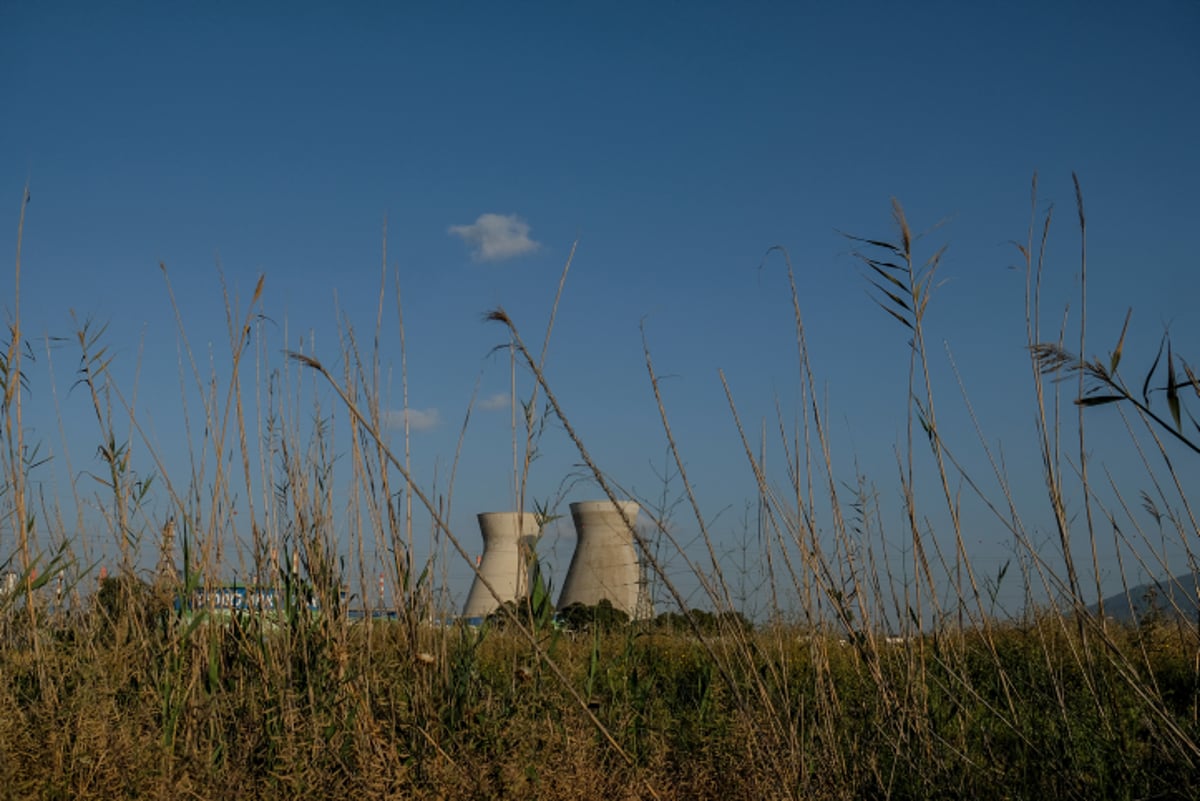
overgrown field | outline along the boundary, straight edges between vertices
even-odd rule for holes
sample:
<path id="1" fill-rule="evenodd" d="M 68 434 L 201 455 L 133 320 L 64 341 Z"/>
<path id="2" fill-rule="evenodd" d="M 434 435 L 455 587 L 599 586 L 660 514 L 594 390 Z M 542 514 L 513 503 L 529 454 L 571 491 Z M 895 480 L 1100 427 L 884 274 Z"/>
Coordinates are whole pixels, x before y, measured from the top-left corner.
<path id="1" fill-rule="evenodd" d="M 388 438 L 379 330 L 369 345 L 346 326 L 334 362 L 280 349 L 263 323 L 264 281 L 245 309 L 228 299 L 228 352 L 203 372 L 180 322 L 184 404 L 191 404 L 189 469 L 171 470 L 116 381 L 103 329 L 82 321 L 74 333 L 76 391 L 87 399 L 101 470 L 78 477 L 56 498 L 42 491 L 46 459 L 24 422 L 23 410 L 55 392 L 34 368 L 38 345 L 23 332 L 17 303 L 0 356 L 0 569 L 12 572 L 12 585 L 0 587 L 0 795 L 16 798 L 537 798 L 541 799 L 1184 798 L 1200 796 L 1200 639 L 1194 604 L 1173 596 L 1127 621 L 1113 620 L 1094 604 L 1100 593 L 1099 541 L 1120 540 L 1118 572 L 1168 567 L 1160 553 L 1182 549 L 1194 577 L 1197 524 L 1186 490 L 1200 449 L 1189 407 L 1200 394 L 1197 373 L 1166 337 L 1158 356 L 1134 376 L 1121 371 L 1125 331 L 1115 333 L 1103 358 L 1059 323 L 1044 336 L 1040 295 L 1050 218 L 1039 213 L 1035 179 L 1029 231 L 1017 249 L 1025 264 L 1032 438 L 1041 457 L 1049 532 L 1028 523 L 990 444 L 943 441 L 937 410 L 962 396 L 933 386 L 924 317 L 939 276 L 941 251 L 922 259 L 898 203 L 892 239 L 855 240 L 865 277 L 902 335 L 908 364 L 907 440 L 897 444 L 900 516 L 880 511 L 872 484 L 839 476 L 790 261 L 782 254 L 794 310 L 801 407 L 777 421 L 788 467 L 769 472 L 745 430 L 728 386 L 731 421 L 742 441 L 762 510 L 752 576 L 772 601 L 748 621 L 692 488 L 649 350 L 644 361 L 689 521 L 652 519 L 632 532 L 660 600 L 657 619 L 629 622 L 608 607 L 553 610 L 537 554 L 530 551 L 531 597 L 504 606 L 479 629 L 454 622 L 444 600 L 446 562 L 471 563 L 465 535 L 448 525 L 449 487 L 413 473 L 407 438 Z M 518 508 L 535 509 L 543 525 L 561 511 L 559 502 L 527 497 L 528 474 L 547 430 L 570 441 L 597 497 L 625 497 L 579 437 L 544 368 L 558 301 L 542 342 L 528 347 L 515 320 L 498 308 L 488 318 L 506 338 L 513 376 L 513 490 Z M 1116 407 L 1145 470 L 1139 490 L 1100 486 L 1088 471 L 1087 417 L 1095 406 Z M 964 493 L 1010 538 L 1023 609 L 996 610 L 1000 575 L 984 575 L 971 556 Z M 189 609 L 189 601 L 237 572 L 280 599 L 274 611 L 227 616 Z M 376 576 L 363 553 L 388 554 L 389 618 L 351 619 L 354 598 L 367 598 Z M 972 475 L 958 456 L 969 446 L 986 452 L 993 476 Z M 105 578 L 89 556 L 98 551 L 118 560 Z M 686 548 L 676 538 L 684 527 L 697 536 Z M 380 306 L 389 292 L 386 268 L 380 278 Z"/>
<path id="2" fill-rule="evenodd" d="M 585 798 L 980 797 L 1176 797 L 1190 793 L 1198 734 L 1194 632 L 1163 625 L 1091 635 L 1090 644 L 1060 618 L 1047 617 L 991 631 L 935 635 L 890 644 L 803 635 L 795 626 L 709 632 L 703 645 L 687 633 L 648 626 L 542 636 L 538 648 L 507 630 L 407 630 L 400 624 L 313 625 L 263 632 L 252 624 L 189 633 L 140 628 L 144 623 L 124 614 L 48 626 L 39 652 L 8 646 L 0 659 L 0 737 L 5 791 L 15 797 L 272 797 Z"/>

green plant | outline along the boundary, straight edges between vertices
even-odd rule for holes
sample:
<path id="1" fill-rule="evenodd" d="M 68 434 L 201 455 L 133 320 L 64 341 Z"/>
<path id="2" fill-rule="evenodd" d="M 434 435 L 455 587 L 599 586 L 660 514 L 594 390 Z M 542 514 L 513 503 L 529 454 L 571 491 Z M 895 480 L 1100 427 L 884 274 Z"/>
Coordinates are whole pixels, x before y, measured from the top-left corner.
<path id="1" fill-rule="evenodd" d="M 1184 419 L 1200 434 L 1200 424 L 1192 414 L 1184 401 L 1189 390 L 1200 398 L 1200 378 L 1193 367 L 1182 357 L 1175 354 L 1168 334 L 1163 335 L 1157 352 L 1141 383 L 1140 391 L 1131 390 L 1119 372 L 1125 338 L 1132 313 L 1130 309 L 1116 345 L 1105 362 L 1097 358 L 1090 361 L 1069 351 L 1057 343 L 1037 343 L 1030 349 L 1039 368 L 1044 374 L 1066 377 L 1077 375 L 1084 381 L 1082 392 L 1074 401 L 1080 407 L 1094 407 L 1123 402 L 1133 406 L 1143 417 L 1196 454 L 1200 454 L 1200 441 L 1192 434 L 1185 433 Z M 1160 393 L 1165 399 L 1170 420 L 1166 419 L 1152 408 L 1152 397 Z"/>
<path id="2" fill-rule="evenodd" d="M 629 615 L 623 611 L 614 607 L 608 599 L 602 599 L 595 605 L 588 605 L 577 603 L 568 605 L 558 611 L 557 618 L 560 625 L 571 631 L 589 632 L 593 631 L 600 632 L 611 631 L 626 626 L 630 620 Z"/>

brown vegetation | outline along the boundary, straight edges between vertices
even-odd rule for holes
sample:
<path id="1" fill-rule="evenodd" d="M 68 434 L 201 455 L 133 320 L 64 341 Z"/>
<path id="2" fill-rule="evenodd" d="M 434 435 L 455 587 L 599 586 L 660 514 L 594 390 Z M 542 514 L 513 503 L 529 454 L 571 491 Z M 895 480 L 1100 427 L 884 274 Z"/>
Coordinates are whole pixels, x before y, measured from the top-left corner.
<path id="1" fill-rule="evenodd" d="M 804 418 L 780 437 L 794 467 L 782 491 L 742 435 L 765 508 L 761 581 L 798 600 L 752 622 L 741 616 L 690 485 L 647 347 L 648 376 L 703 547 L 685 553 L 661 519 L 657 548 L 634 532 L 671 609 L 654 621 L 626 623 L 607 609 L 573 609 L 555 623 L 539 570 L 527 604 L 508 604 L 481 629 L 442 623 L 436 562 L 415 564 L 414 519 L 429 519 L 432 552 L 471 561 L 445 514 L 454 485 L 435 493 L 382 435 L 380 332 L 366 353 L 349 328 L 343 332 L 339 377 L 311 352 L 271 366 L 261 323 L 262 280 L 246 310 L 228 301 L 229 352 L 222 379 L 201 377 L 179 328 L 201 413 L 194 423 L 191 475 L 168 475 L 114 381 L 101 331 L 84 321 L 76 334 L 81 376 L 99 429 L 102 507 L 122 567 L 100 584 L 69 524 L 79 498 L 37 498 L 29 482 L 41 465 L 22 424 L 21 402 L 39 387 L 29 372 L 18 297 L 2 357 L 0 555 L 17 574 L 16 586 L 0 595 L 0 786 L 9 797 L 82 798 L 725 798 L 1161 798 L 1187 796 L 1200 765 L 1200 647 L 1196 621 L 1173 613 L 1120 625 L 1087 608 L 1100 579 L 1074 560 L 1079 542 L 1094 555 L 1102 524 L 1128 513 L 1094 493 L 1088 479 L 1084 415 L 1092 405 L 1126 408 L 1130 437 L 1165 456 L 1195 449 L 1186 429 L 1188 392 L 1200 390 L 1193 369 L 1165 343 L 1138 394 L 1118 374 L 1124 333 L 1107 364 L 1040 333 L 1040 283 L 1050 219 L 1033 216 L 1022 252 L 1029 280 L 1027 324 L 1039 451 L 1059 546 L 1052 554 L 1035 544 L 998 467 L 999 494 L 985 503 L 1012 536 L 1025 597 L 1045 599 L 1013 617 L 995 614 L 995 580 L 978 574 L 967 550 L 957 485 L 984 494 L 941 436 L 924 335 L 925 316 L 942 256 L 916 261 L 914 237 L 897 203 L 895 241 L 856 240 L 881 304 L 905 332 L 910 381 L 900 476 L 906 526 L 898 533 L 873 513 L 866 488 L 837 481 L 789 261 Z M 572 440 L 596 487 L 615 501 L 620 494 L 590 456 L 543 370 L 554 314 L 539 353 L 528 350 L 509 314 L 491 313 L 510 341 L 515 393 L 518 366 L 531 381 L 522 419 L 514 415 L 514 489 L 523 505 L 526 479 L 548 417 Z M 367 551 L 390 554 L 395 619 L 350 620 L 342 589 L 367 584 L 344 560 Z M 221 617 L 187 603 L 233 564 L 276 594 L 275 611 Z M 1146 472 L 1158 502 L 1156 536 L 1191 543 L 1200 532 L 1170 458 Z M 656 555 L 668 552 L 699 581 L 712 612 L 692 610 Z M 1077 377 L 1078 419 L 1064 431 L 1058 378 Z M 1124 544 L 1133 553 L 1154 552 L 1134 525 Z M 236 557 L 229 549 L 235 509 L 245 545 Z M 905 542 L 906 565 L 889 558 L 884 540 Z M 1067 514 L 1070 488 L 1080 491 L 1086 515 Z M 341 492 L 354 499 L 346 521 L 333 500 Z M 169 521 L 152 519 L 150 498 L 169 510 Z M 330 406 L 350 415 L 335 435 Z M 1155 391 L 1166 397 L 1167 415 L 1150 408 Z M 555 509 L 531 502 L 545 521 Z M 727 385 L 733 422 L 743 428 Z M 929 518 L 947 521 L 935 537 Z"/>

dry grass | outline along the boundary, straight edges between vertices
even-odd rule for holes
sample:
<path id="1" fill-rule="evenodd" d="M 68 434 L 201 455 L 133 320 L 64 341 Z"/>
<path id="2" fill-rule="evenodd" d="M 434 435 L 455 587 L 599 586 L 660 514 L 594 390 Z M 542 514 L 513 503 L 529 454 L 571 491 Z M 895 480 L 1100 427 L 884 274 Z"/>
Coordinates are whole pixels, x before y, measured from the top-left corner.
<path id="1" fill-rule="evenodd" d="M 771 475 L 745 433 L 733 387 L 724 386 L 763 505 L 761 581 L 779 602 L 752 628 L 737 618 L 731 581 L 687 476 L 686 442 L 676 442 L 648 343 L 644 358 L 673 463 L 703 547 L 684 551 L 662 518 L 653 537 L 633 528 L 651 571 L 679 613 L 685 597 L 665 563 L 686 565 L 715 615 L 668 615 L 658 621 L 564 633 L 539 614 L 508 606 L 483 630 L 437 625 L 447 559 L 472 560 L 447 518 L 453 490 L 414 474 L 407 440 L 395 450 L 384 435 L 382 311 L 388 288 L 386 254 L 371 349 L 346 326 L 334 362 L 306 349 L 281 362 L 262 308 L 267 291 L 261 279 L 245 309 L 227 294 L 228 355 L 207 377 L 192 355 L 180 306 L 181 382 L 191 445 L 187 471 L 171 473 L 144 433 L 136 406 L 115 382 L 103 330 L 81 321 L 74 337 L 104 468 L 96 498 L 122 566 L 97 588 L 90 543 L 70 536 L 80 497 L 36 498 L 29 486 L 41 465 L 24 439 L 21 400 L 42 387 L 28 371 L 18 297 L 3 354 L 1 557 L 19 573 L 18 590 L 0 596 L 0 785 L 13 797 L 481 798 L 1143 798 L 1187 795 L 1200 760 L 1200 647 L 1195 620 L 1168 614 L 1125 626 L 1094 614 L 1084 600 L 1099 587 L 1097 544 L 1103 526 L 1122 531 L 1122 552 L 1149 568 L 1164 567 L 1154 545 L 1171 537 L 1189 550 L 1198 528 L 1173 459 L 1196 450 L 1183 425 L 1196 373 L 1166 342 L 1138 391 L 1118 373 L 1125 332 L 1107 362 L 1088 358 L 1081 324 L 1078 353 L 1041 335 L 1041 286 L 1050 218 L 1037 216 L 1036 183 L 1028 239 L 1019 246 L 1028 274 L 1027 330 L 1039 449 L 1059 546 L 1050 553 L 1027 527 L 997 459 L 979 434 L 992 476 L 972 476 L 961 466 L 968 443 L 943 441 L 937 413 L 948 402 L 934 384 L 924 329 L 944 251 L 923 259 L 900 204 L 894 204 L 895 239 L 856 239 L 865 272 L 897 327 L 910 381 L 898 470 L 905 530 L 884 523 L 869 483 L 843 484 L 814 376 L 792 263 L 781 249 L 792 296 L 802 410 L 797 422 L 777 421 L 787 480 Z M 516 321 L 501 309 L 488 316 L 505 330 L 513 372 L 514 409 L 512 486 L 517 506 L 552 516 L 555 504 L 525 498 L 528 475 L 549 420 L 565 433 L 601 491 L 616 501 L 624 495 L 589 454 L 544 369 L 567 262 L 540 350 L 527 349 Z M 1153 533 L 1136 525 L 1127 491 L 1100 492 L 1086 470 L 1085 410 L 1108 403 L 1120 407 L 1153 489 L 1140 502 L 1156 514 Z M 1024 597 L 1049 599 L 1015 617 L 995 613 L 997 582 L 979 575 L 967 547 L 957 486 L 966 488 L 1012 537 Z M 257 576 L 282 602 L 277 614 L 222 621 L 176 609 L 173 600 L 217 583 L 231 572 Z M 341 590 L 372 598 L 367 553 L 388 554 L 395 620 L 350 622 Z M 416 520 L 428 520 L 431 546 L 418 557 Z M 162 548 L 179 573 L 147 571 Z M 898 564 L 886 544 L 899 538 L 910 563 Z M 1081 416 L 1064 424 L 1072 400 Z"/>

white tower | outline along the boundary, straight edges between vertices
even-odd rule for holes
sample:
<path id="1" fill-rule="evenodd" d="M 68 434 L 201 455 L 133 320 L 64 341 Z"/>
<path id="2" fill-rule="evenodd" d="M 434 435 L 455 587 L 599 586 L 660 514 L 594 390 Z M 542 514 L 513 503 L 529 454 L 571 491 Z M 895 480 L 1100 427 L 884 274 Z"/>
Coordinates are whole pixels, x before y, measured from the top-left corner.
<path id="1" fill-rule="evenodd" d="M 477 575 L 473 583 L 464 607 L 463 616 L 468 619 L 484 617 L 493 612 L 503 603 L 523 598 L 528 591 L 527 555 L 522 543 L 532 544 L 538 536 L 538 525 L 534 514 L 526 512 L 490 512 L 477 515 L 484 544 L 484 548 Z M 483 576 L 499 598 L 497 599 L 479 577 Z"/>
<path id="2" fill-rule="evenodd" d="M 639 616 L 639 594 L 642 589 L 641 574 L 632 531 L 641 507 L 635 502 L 586 501 L 571 504 L 571 512 L 577 535 L 577 544 L 563 586 L 558 605 L 560 609 L 574 603 L 594 605 L 605 599 L 632 618 Z"/>

